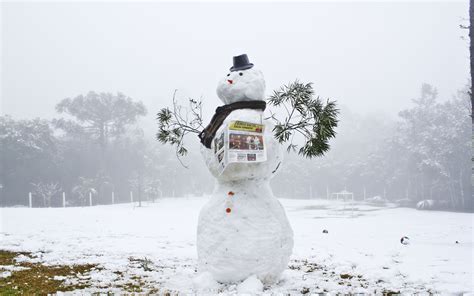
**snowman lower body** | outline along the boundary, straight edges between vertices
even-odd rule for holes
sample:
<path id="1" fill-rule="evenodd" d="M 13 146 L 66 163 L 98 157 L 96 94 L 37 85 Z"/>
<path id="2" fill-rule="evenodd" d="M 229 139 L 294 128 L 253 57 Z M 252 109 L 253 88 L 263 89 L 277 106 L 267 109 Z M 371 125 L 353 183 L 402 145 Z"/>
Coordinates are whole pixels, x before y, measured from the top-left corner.
<path id="1" fill-rule="evenodd" d="M 200 272 L 209 272 L 216 281 L 224 283 L 235 283 L 246 279 L 251 276 L 255 276 L 262 282 L 267 284 L 276 282 L 287 267 L 293 246 L 293 233 L 281 203 L 273 196 L 268 179 L 254 179 L 218 183 L 217 187 L 210 200 L 203 208 L 200 213 L 198 226 L 197 239 L 198 263 Z"/>

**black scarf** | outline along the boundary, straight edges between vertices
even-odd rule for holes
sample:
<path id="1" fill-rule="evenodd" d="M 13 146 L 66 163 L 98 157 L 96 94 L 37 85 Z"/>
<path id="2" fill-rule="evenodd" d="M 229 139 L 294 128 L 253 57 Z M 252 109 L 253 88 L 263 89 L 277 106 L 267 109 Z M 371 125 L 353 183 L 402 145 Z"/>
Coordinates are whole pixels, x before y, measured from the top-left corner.
<path id="1" fill-rule="evenodd" d="M 207 126 L 198 136 L 204 146 L 210 149 L 211 147 L 211 143 L 217 131 L 223 122 L 230 113 L 235 110 L 242 109 L 251 109 L 260 110 L 264 111 L 266 107 L 266 102 L 262 101 L 241 101 L 229 104 L 218 107 L 217 108 L 210 122 Z"/>

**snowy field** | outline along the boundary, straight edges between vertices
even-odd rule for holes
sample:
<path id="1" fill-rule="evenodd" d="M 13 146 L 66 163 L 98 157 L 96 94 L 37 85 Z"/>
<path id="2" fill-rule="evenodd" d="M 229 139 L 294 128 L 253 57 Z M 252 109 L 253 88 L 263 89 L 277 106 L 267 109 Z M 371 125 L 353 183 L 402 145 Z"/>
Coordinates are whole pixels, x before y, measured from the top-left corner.
<path id="1" fill-rule="evenodd" d="M 264 293 L 280 293 L 303 294 L 329 291 L 346 293 L 419 292 L 458 293 L 473 292 L 473 214 L 419 211 L 405 208 L 375 207 L 356 203 L 352 211 L 347 203 L 316 200 L 295 200 L 281 199 L 295 233 L 295 244 L 292 259 L 280 282 L 265 288 Z M 78 208 L 0 208 L 0 249 L 4 250 L 33 252 L 35 258 L 21 257 L 16 260 L 40 261 L 46 264 L 76 264 L 95 263 L 102 267 L 81 278 L 73 277 L 65 279 L 65 283 L 73 284 L 79 281 L 91 286 L 80 292 L 118 292 L 123 284 L 136 282 L 145 291 L 150 290 L 173 293 L 220 292 L 231 294 L 237 293 L 237 285 L 223 285 L 212 291 L 196 290 L 192 282 L 196 274 L 196 230 L 199 211 L 207 198 L 181 198 L 177 199 L 162 199 L 153 204 L 146 203 L 140 208 L 127 204 Z M 404 236 L 410 237 L 410 244 L 402 245 L 399 239 Z"/>

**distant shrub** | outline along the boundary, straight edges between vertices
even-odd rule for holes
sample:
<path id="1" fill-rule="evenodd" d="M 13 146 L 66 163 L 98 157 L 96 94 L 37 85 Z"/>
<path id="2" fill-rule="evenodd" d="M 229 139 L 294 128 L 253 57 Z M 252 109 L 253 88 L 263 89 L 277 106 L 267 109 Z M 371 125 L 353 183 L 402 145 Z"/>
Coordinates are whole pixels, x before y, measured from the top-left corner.
<path id="1" fill-rule="evenodd" d="M 451 210 L 453 209 L 449 201 L 443 201 L 445 200 L 440 201 L 428 199 L 427 200 L 423 200 L 417 203 L 416 208 L 419 210 Z"/>
<path id="2" fill-rule="evenodd" d="M 365 201 L 369 203 L 381 205 L 385 204 L 389 201 L 385 199 L 380 196 L 374 196 L 374 197 L 366 199 Z"/>
<path id="3" fill-rule="evenodd" d="M 416 208 L 419 210 L 433 210 L 435 205 L 435 201 L 433 200 L 422 200 L 417 203 Z"/>

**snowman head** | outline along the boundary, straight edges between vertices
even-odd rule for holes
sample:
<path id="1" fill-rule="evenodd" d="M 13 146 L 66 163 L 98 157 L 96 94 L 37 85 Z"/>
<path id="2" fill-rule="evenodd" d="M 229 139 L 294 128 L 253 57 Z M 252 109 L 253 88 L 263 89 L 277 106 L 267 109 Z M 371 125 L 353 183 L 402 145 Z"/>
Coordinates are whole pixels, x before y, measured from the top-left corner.
<path id="1" fill-rule="evenodd" d="M 230 72 L 225 76 L 219 80 L 217 88 L 217 95 L 225 104 L 229 104 L 241 101 L 261 100 L 264 101 L 265 83 L 263 73 L 259 70 L 253 68 L 253 64 L 249 63 L 247 55 L 246 54 L 234 57 L 234 65 L 230 68 Z"/>

